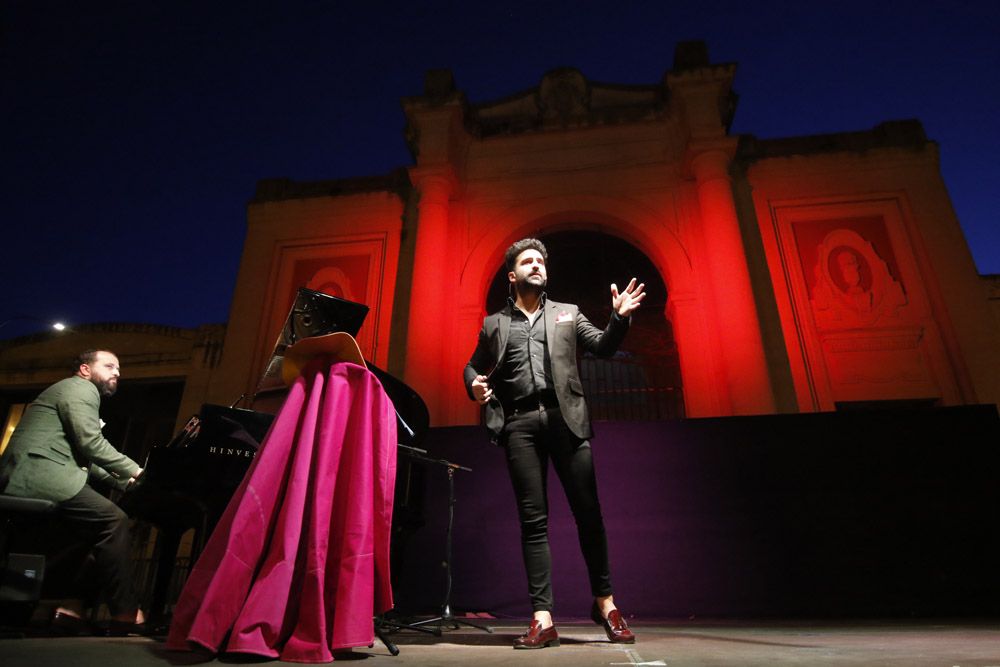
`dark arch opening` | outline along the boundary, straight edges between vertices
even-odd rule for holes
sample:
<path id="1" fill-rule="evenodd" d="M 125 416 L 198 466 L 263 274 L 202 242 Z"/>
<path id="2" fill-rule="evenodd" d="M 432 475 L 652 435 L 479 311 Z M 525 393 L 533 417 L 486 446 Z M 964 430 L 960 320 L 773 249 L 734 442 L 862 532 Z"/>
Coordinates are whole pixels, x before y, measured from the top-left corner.
<path id="1" fill-rule="evenodd" d="M 622 290 L 633 276 L 645 283 L 648 294 L 634 316 L 629 333 L 617 354 L 612 359 L 599 359 L 584 353 L 580 359 L 581 376 L 593 420 L 639 420 L 679 418 L 685 416 L 679 363 L 672 327 L 665 315 L 667 291 L 664 281 L 654 265 L 642 251 L 620 238 L 594 231 L 561 231 L 540 236 L 549 251 L 547 296 L 555 300 L 577 304 L 592 323 L 601 328 L 607 325 L 611 307 L 610 285 L 613 281 Z M 491 284 L 486 298 L 487 312 L 495 312 L 505 306 L 508 296 L 507 269 L 501 265 Z"/>

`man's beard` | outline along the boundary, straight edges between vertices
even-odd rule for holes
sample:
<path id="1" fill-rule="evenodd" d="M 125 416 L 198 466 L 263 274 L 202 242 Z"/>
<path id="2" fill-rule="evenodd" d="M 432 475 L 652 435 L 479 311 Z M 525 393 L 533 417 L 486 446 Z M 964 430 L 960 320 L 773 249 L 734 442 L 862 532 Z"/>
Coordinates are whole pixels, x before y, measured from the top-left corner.
<path id="1" fill-rule="evenodd" d="M 518 292 L 522 292 L 534 291 L 540 294 L 544 291 L 547 281 L 543 276 L 540 283 L 534 283 L 529 281 L 530 277 L 541 274 L 532 274 L 516 282 L 516 288 Z"/>
<path id="2" fill-rule="evenodd" d="M 117 388 L 117 379 L 99 380 L 91 377 L 91 382 L 97 387 L 101 396 L 105 398 L 113 396 Z"/>

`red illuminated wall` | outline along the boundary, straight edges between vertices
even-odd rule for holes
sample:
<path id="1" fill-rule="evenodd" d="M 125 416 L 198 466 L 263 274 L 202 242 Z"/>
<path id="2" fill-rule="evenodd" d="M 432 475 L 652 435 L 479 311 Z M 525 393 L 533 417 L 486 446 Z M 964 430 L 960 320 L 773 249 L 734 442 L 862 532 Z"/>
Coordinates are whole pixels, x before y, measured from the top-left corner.
<path id="1" fill-rule="evenodd" d="M 619 87 L 588 81 L 579 71 L 563 69 L 545 74 L 536 89 L 491 103 L 467 102 L 447 71 L 428 72 L 423 94 L 402 100 L 415 164 L 381 184 L 368 180 L 360 192 L 335 181 L 325 196 L 315 184 L 284 184 L 276 195 L 267 188 L 250 207 L 250 227 L 226 344 L 227 388 L 251 386 L 285 316 L 289 297 L 299 284 L 349 291 L 374 308 L 359 338 L 365 353 L 415 388 L 429 405 L 434 426 L 478 423 L 479 408 L 467 398 L 460 378 L 484 317 L 486 293 L 509 244 L 520 238 L 570 230 L 599 232 L 625 240 L 647 255 L 668 290 L 664 315 L 672 326 L 683 381 L 685 413 L 690 417 L 830 410 L 846 405 L 900 400 L 943 405 L 1000 401 L 997 327 L 940 178 L 936 148 L 912 122 L 850 134 L 762 141 L 727 134 L 736 103 L 731 88 L 736 67 L 683 58 L 658 84 Z"/>
<path id="2" fill-rule="evenodd" d="M 428 235 L 418 224 L 412 304 L 407 355 L 407 381 L 434 395 L 436 424 L 474 423 L 478 408 L 466 400 L 459 378 L 482 322 L 484 295 L 508 244 L 519 238 L 573 228 L 598 231 L 625 239 L 647 254 L 668 287 L 666 316 L 674 327 L 689 417 L 829 409 L 889 400 L 942 405 L 998 400 L 997 379 L 972 367 L 997 369 L 996 332 L 985 303 L 974 300 L 979 284 L 946 199 L 934 145 L 906 123 L 894 132 L 876 131 L 808 140 L 743 141 L 726 133 L 732 66 L 707 64 L 667 72 L 671 112 L 629 123 L 607 123 L 602 108 L 637 109 L 650 102 L 646 90 L 610 91 L 562 69 L 548 74 L 533 95 L 470 107 L 453 87 L 403 101 L 416 143 L 415 187 L 431 193 Z M 434 284 L 443 257 L 460 271 L 443 304 L 416 287 Z M 552 90 L 564 91 L 559 99 L 545 100 Z"/>
<path id="3" fill-rule="evenodd" d="M 943 192 L 936 170 L 918 178 L 890 162 L 882 170 L 883 192 L 872 194 L 863 190 L 872 183 L 875 158 L 847 155 L 815 157 L 812 172 L 785 169 L 784 160 L 751 167 L 758 216 L 770 223 L 760 226 L 799 410 L 819 410 L 882 401 L 908 401 L 920 405 L 951 405 L 994 400 L 990 382 L 977 383 L 966 360 L 971 352 L 994 365 L 993 354 L 972 343 L 971 337 L 957 326 L 954 318 L 960 299 L 946 303 L 941 273 L 931 259 L 935 254 L 942 269 L 964 260 L 963 255 L 945 247 L 928 248 L 911 202 L 912 193 L 935 185 Z M 859 170 L 862 162 L 870 164 L 867 174 Z M 976 288 L 968 279 L 962 291 Z M 856 196 L 839 194 L 854 189 Z M 854 162 L 857 170 L 843 169 Z"/>
<path id="4" fill-rule="evenodd" d="M 213 381 L 212 398 L 226 405 L 245 392 L 252 396 L 272 351 L 298 287 L 307 287 L 367 304 L 371 310 L 356 338 L 366 358 L 383 367 L 388 366 L 404 204 L 392 180 L 387 177 L 384 182 L 354 181 L 311 184 L 302 191 L 297 183 L 263 183 L 258 189 L 258 199 L 249 206 L 249 226 L 228 326 L 222 367 Z M 331 194 L 319 195 L 325 187 Z"/>

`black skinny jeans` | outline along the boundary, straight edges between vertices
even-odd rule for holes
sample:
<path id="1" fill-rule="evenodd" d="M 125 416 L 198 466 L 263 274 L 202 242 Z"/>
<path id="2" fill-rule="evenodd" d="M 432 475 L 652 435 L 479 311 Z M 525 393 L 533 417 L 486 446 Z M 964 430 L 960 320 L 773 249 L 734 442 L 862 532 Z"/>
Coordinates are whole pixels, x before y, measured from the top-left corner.
<path id="1" fill-rule="evenodd" d="M 612 595 L 606 534 L 598 498 L 591 446 L 588 441 L 577 438 L 564 423 L 559 407 L 542 410 L 535 409 L 517 412 L 508 419 L 504 429 L 506 457 L 517 503 L 521 528 L 522 550 L 528 577 L 529 592 L 533 611 L 551 611 L 553 607 L 551 579 L 551 559 L 548 538 L 547 469 L 550 459 L 563 487 L 576 522 L 581 549 L 587 566 L 592 594 L 596 597 Z"/>

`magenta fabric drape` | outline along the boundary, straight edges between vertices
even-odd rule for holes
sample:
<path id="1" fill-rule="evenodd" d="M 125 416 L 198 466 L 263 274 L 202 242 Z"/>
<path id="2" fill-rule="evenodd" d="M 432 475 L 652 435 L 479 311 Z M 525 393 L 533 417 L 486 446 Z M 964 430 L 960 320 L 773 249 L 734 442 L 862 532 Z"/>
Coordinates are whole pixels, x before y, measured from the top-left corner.
<path id="1" fill-rule="evenodd" d="M 210 650 L 248 653 L 297 662 L 330 662 L 336 650 L 370 645 L 374 639 L 372 616 L 392 608 L 389 565 L 389 548 L 396 462 L 396 422 L 393 407 L 377 379 L 366 368 L 348 363 L 329 365 L 319 359 L 308 365 L 294 385 L 252 465 L 194 567 L 176 606 L 166 647 L 188 651 L 195 644 Z"/>

